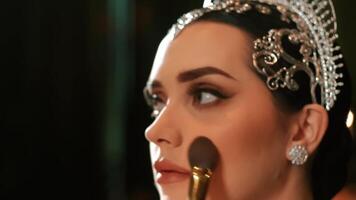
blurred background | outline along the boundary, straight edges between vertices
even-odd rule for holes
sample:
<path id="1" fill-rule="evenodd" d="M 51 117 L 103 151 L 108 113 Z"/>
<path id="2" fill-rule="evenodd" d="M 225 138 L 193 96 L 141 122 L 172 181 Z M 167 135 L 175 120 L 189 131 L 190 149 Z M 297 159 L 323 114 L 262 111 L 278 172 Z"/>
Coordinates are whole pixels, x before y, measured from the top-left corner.
<path id="1" fill-rule="evenodd" d="M 123 199 L 143 200 L 158 199 L 153 183 L 149 158 L 148 145 L 144 137 L 144 130 L 151 121 L 142 93 L 158 44 L 169 28 L 182 13 L 202 5 L 202 0 L 181 1 L 149 0 L 19 0 L 2 2 L 0 8 L 0 106 L 0 199 L 4 200 L 29 198 L 42 199 L 114 200 Z M 354 78 L 356 78 L 356 38 L 355 14 L 356 1 L 338 0 L 335 3 L 338 16 L 340 40 L 347 61 Z M 356 157 L 351 162 L 350 183 L 356 183 Z M 355 89 L 356 81 L 352 81 Z"/>

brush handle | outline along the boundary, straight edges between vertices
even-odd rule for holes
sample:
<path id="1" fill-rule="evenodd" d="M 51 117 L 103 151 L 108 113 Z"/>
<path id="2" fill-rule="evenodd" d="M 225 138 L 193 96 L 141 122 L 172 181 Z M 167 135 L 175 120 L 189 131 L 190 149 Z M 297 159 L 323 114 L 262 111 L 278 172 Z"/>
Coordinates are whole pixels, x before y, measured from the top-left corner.
<path id="1" fill-rule="evenodd" d="M 192 169 L 191 180 L 190 178 L 189 195 L 189 200 L 204 200 L 206 196 L 208 189 L 210 181 L 211 175 L 212 177 L 212 172 L 210 169 L 206 169 L 194 166 Z"/>

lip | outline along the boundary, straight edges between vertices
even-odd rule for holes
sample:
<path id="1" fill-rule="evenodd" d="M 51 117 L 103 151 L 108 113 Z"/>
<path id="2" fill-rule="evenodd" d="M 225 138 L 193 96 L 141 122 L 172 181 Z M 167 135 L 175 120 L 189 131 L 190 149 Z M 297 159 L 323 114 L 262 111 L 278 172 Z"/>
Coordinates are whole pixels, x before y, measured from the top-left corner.
<path id="1" fill-rule="evenodd" d="M 157 161 L 154 163 L 154 167 L 157 172 L 156 179 L 156 180 L 158 184 L 167 184 L 180 182 L 185 180 L 189 178 L 191 173 L 190 171 L 173 163 L 173 162 L 163 159 L 164 160 Z"/>

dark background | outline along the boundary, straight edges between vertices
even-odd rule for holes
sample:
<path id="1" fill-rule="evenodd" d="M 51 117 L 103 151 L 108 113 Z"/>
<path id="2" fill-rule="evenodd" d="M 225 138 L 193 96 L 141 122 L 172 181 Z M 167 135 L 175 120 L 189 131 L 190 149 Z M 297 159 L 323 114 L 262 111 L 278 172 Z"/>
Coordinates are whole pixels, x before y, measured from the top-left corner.
<path id="1" fill-rule="evenodd" d="M 148 145 L 144 138 L 144 130 L 151 120 L 141 92 L 147 78 L 158 44 L 169 28 L 181 14 L 202 4 L 201 0 L 183 1 L 149 0 L 20 0 L 2 2 L 0 9 L 0 106 L 0 200 L 32 198 L 43 199 L 83 199 L 87 200 L 142 199 L 158 199 L 153 184 L 149 160 Z M 356 45 L 356 41 L 353 37 L 356 33 L 355 14 L 352 9 L 356 7 L 356 1 L 339 0 L 335 1 L 339 22 L 340 42 L 350 69 L 355 77 L 356 73 L 356 61 L 353 49 Z M 353 163 L 349 182 L 356 182 L 356 170 Z"/>

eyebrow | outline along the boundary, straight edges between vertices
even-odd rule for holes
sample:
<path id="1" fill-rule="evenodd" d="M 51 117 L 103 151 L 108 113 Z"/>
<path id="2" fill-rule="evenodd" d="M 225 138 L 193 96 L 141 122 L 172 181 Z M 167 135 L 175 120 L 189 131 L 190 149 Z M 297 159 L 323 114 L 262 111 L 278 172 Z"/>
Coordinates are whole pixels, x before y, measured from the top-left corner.
<path id="1" fill-rule="evenodd" d="M 203 67 L 186 71 L 179 74 L 177 77 L 178 82 L 186 82 L 191 81 L 195 79 L 199 78 L 203 76 L 215 74 L 221 75 L 226 77 L 230 79 L 236 80 L 236 79 L 226 72 L 222 70 L 215 67 L 209 66 L 205 67 Z"/>
<path id="2" fill-rule="evenodd" d="M 226 72 L 215 67 L 209 66 L 205 67 L 203 67 L 191 70 L 186 71 L 179 74 L 177 77 L 178 82 L 186 82 L 194 80 L 203 76 L 214 74 L 216 74 L 224 76 L 230 79 L 236 80 L 235 78 L 230 75 Z M 145 90 L 148 89 L 162 88 L 163 86 L 161 82 L 157 80 L 153 80 L 146 83 Z"/>

